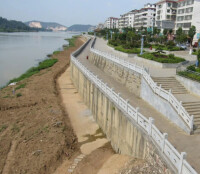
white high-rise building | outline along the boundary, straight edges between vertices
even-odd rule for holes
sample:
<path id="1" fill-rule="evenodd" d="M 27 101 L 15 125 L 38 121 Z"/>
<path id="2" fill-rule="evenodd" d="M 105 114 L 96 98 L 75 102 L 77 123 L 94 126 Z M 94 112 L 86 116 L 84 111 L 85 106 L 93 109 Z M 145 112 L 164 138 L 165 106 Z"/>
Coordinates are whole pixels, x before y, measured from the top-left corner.
<path id="1" fill-rule="evenodd" d="M 138 9 L 134 16 L 134 29 L 135 27 L 137 31 L 140 27 L 149 28 L 155 26 L 155 20 L 156 10 L 156 6 L 155 4 L 151 4 L 149 3 L 143 6 L 145 7 L 139 10 Z"/>
<path id="2" fill-rule="evenodd" d="M 129 12 L 122 15 L 121 16 L 119 20 L 119 27 L 120 29 L 124 28 L 131 27 L 133 28 L 134 26 L 134 22 L 135 14 L 137 10 L 133 10 Z"/>
<path id="3" fill-rule="evenodd" d="M 162 0 L 157 3 L 156 4 L 156 19 L 155 17 L 156 23 L 156 27 L 162 31 L 165 29 L 174 29 L 175 27 L 176 16 L 177 10 L 177 0 Z"/>
<path id="4" fill-rule="evenodd" d="M 200 31 L 200 0 L 180 0 L 178 1 L 177 14 L 175 30 L 177 30 L 180 26 L 186 34 L 189 30 L 191 26 L 195 26 L 196 28 L 197 33 L 194 37 L 194 41 L 195 43 L 198 39 Z"/>
<path id="5" fill-rule="evenodd" d="M 119 28 L 119 19 L 114 17 L 110 17 L 105 21 L 104 26 L 105 28 L 112 29 Z"/>

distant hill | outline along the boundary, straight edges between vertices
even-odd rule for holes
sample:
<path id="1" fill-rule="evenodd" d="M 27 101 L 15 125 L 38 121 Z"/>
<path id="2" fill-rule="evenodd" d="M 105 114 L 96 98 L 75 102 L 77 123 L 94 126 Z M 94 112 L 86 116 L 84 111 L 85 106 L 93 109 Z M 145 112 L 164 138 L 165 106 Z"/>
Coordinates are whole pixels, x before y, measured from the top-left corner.
<path id="1" fill-rule="evenodd" d="M 31 28 L 25 25 L 23 22 L 19 21 L 12 20 L 8 20 L 5 18 L 0 17 L 0 32 L 19 32 L 28 31 L 26 32 L 35 31 L 39 31 L 39 29 L 35 28 Z"/>
<path id="2" fill-rule="evenodd" d="M 47 22 L 33 21 L 32 21 L 25 22 L 26 25 L 30 27 L 36 28 L 40 28 L 54 31 L 66 31 L 67 29 L 67 27 L 63 25 L 53 22 Z"/>
<path id="3" fill-rule="evenodd" d="M 81 32 L 87 32 L 94 28 L 94 26 L 90 25 L 86 25 L 76 24 L 71 26 L 66 30 L 69 31 L 73 31 L 78 32 L 76 31 Z"/>

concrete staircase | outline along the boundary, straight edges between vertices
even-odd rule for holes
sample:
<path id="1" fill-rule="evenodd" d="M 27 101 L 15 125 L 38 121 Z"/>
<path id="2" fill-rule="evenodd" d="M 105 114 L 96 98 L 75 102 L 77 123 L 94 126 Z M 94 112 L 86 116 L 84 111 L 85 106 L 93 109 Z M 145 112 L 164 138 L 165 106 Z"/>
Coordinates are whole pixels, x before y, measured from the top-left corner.
<path id="1" fill-rule="evenodd" d="M 170 90 L 171 89 L 173 94 L 177 95 L 180 94 L 187 94 L 189 93 L 182 84 L 178 81 L 177 81 L 175 77 L 153 77 L 153 79 L 159 86 L 161 83 L 162 87 L 166 90 Z M 181 104 L 183 105 L 183 106 L 189 114 L 194 116 L 194 133 L 200 133 L 200 101 L 190 101 L 186 102 L 187 100 Z"/>
<path id="2" fill-rule="evenodd" d="M 193 115 L 194 117 L 194 133 L 200 133 L 200 101 L 195 101 L 197 102 L 183 102 L 182 104 L 185 109 L 186 109 L 189 114 L 189 115 Z"/>
<path id="3" fill-rule="evenodd" d="M 158 85 L 162 85 L 162 88 L 169 91 L 171 89 L 173 94 L 187 94 L 188 92 L 182 84 L 180 84 L 180 82 L 175 79 L 177 78 L 173 77 L 153 77 L 154 82 L 158 83 L 156 84 Z"/>

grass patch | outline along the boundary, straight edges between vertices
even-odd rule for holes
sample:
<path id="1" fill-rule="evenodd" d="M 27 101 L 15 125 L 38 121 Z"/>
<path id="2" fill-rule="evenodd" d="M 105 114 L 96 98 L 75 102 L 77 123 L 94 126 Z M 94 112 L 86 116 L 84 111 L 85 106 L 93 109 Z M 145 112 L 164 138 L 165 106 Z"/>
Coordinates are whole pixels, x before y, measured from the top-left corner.
<path id="1" fill-rule="evenodd" d="M 138 48 L 126 49 L 121 46 L 114 47 L 115 49 L 115 50 L 119 51 L 130 54 L 139 54 L 141 50 L 141 49 Z"/>
<path id="2" fill-rule="evenodd" d="M 62 51 L 54 51 L 53 54 L 56 55 L 60 53 Z"/>
<path id="3" fill-rule="evenodd" d="M 138 56 L 146 59 L 155 61 L 161 63 L 179 63 L 185 61 L 185 59 L 179 57 L 175 57 L 173 54 L 167 55 L 159 53 L 153 52 L 155 53 L 151 53 L 147 52 L 142 55 L 138 54 Z"/>
<path id="4" fill-rule="evenodd" d="M 180 51 L 185 49 L 182 49 L 176 46 L 171 46 L 167 45 L 169 46 L 165 45 L 152 45 L 152 49 L 153 47 L 155 49 L 160 48 L 166 51 Z"/>
<path id="5" fill-rule="evenodd" d="M 70 47 L 74 47 L 75 45 L 75 40 L 80 36 L 74 36 L 71 38 L 64 39 L 67 40 L 69 44 L 67 45 L 69 46 L 64 48 L 66 49 Z"/>
<path id="6" fill-rule="evenodd" d="M 22 74 L 20 77 L 12 79 L 13 80 L 10 80 L 8 84 L 15 82 L 18 82 L 24 79 L 28 78 L 44 69 L 51 67 L 59 60 L 56 59 L 47 59 L 43 61 L 39 63 L 40 64 L 36 67 L 33 67 L 29 69 L 26 73 Z"/>
<path id="7" fill-rule="evenodd" d="M 7 125 L 4 125 L 0 126 L 0 133 L 7 129 L 8 126 Z"/>
<path id="8" fill-rule="evenodd" d="M 26 84 L 25 82 L 24 84 L 22 84 L 16 87 L 15 90 L 18 90 L 22 88 L 25 88 Z"/>
<path id="9" fill-rule="evenodd" d="M 17 93 L 16 96 L 17 97 L 21 97 L 23 95 L 21 93 Z"/>
<path id="10" fill-rule="evenodd" d="M 2 97 L 4 98 L 9 98 L 8 94 L 7 96 Z"/>
<path id="11" fill-rule="evenodd" d="M 195 67 L 195 65 L 192 65 L 186 68 L 188 69 L 185 71 L 178 72 L 178 75 L 183 76 L 190 79 L 195 80 L 199 82 L 200 82 L 200 67 Z"/>

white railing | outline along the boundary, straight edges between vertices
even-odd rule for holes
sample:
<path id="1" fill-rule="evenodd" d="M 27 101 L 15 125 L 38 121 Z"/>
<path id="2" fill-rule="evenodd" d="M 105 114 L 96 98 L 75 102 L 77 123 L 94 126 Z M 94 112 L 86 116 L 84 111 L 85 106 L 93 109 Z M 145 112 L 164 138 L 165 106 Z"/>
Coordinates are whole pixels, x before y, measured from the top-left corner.
<path id="1" fill-rule="evenodd" d="M 141 74 L 151 88 L 154 92 L 154 93 L 158 95 L 169 102 L 171 104 L 178 114 L 184 121 L 190 129 L 192 132 L 193 130 L 193 122 L 194 124 L 193 114 L 191 117 L 182 105 L 182 102 L 177 100 L 173 94 L 172 95 L 171 90 L 168 91 L 162 88 L 161 85 L 159 86 L 154 82 L 149 73 L 142 67 L 124 60 L 115 56 L 101 51 L 93 48 L 91 46 L 90 50 L 91 52 L 103 57 L 107 59 L 123 66 L 129 69 Z M 95 39 L 94 42 L 93 41 L 92 46 L 94 45 Z"/>
<path id="2" fill-rule="evenodd" d="M 168 159 L 178 172 L 178 174 L 197 174 L 197 173 L 188 163 L 185 158 L 186 158 L 186 154 L 185 152 L 179 153 L 171 144 L 167 139 L 167 133 L 162 134 L 154 124 L 154 119 L 150 117 L 149 119 L 148 119 L 140 113 L 138 112 L 139 108 L 135 108 L 129 104 L 128 100 L 123 99 L 120 95 L 115 92 L 112 88 L 108 87 L 106 83 L 105 83 L 96 76 L 91 72 L 75 58 L 73 54 L 71 56 L 71 62 L 79 68 L 82 73 L 93 83 L 94 83 L 96 87 L 100 89 L 105 95 L 109 97 L 109 99 L 113 101 L 118 108 L 123 112 L 132 120 L 141 127 L 144 131 L 152 140 L 160 150 Z M 83 47 L 77 51 L 80 52 L 80 50 L 84 49 L 84 47 Z"/>

